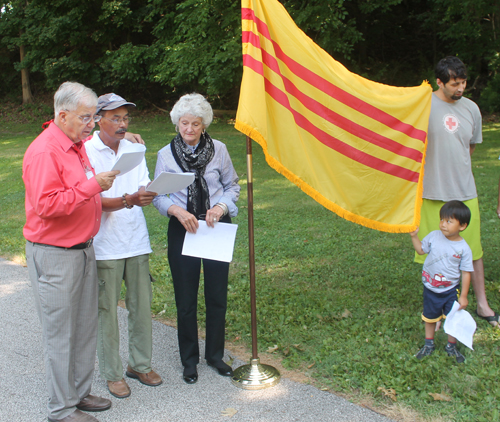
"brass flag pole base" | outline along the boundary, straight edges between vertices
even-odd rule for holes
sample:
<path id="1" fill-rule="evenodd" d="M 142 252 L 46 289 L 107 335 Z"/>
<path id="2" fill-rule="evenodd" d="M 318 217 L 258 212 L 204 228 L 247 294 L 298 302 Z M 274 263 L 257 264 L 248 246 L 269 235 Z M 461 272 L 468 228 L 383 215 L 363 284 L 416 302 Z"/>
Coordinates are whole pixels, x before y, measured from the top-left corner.
<path id="1" fill-rule="evenodd" d="M 241 366 L 233 371 L 232 383 L 239 388 L 251 390 L 257 390 L 275 386 L 280 381 L 280 374 L 278 370 L 272 366 L 263 364 L 260 364 L 260 358 L 250 359 L 250 364 Z"/>
<path id="2" fill-rule="evenodd" d="M 251 390 L 257 390 L 275 386 L 280 381 L 280 374 L 278 370 L 272 366 L 261 364 L 258 357 L 257 340 L 256 292 L 255 271 L 254 232 L 253 205 L 253 186 L 252 163 L 252 151 L 251 138 L 247 135 L 247 170 L 248 212 L 249 257 L 250 287 L 251 317 L 252 345 L 252 358 L 249 365 L 243 365 L 233 370 L 232 383 L 239 388 Z"/>

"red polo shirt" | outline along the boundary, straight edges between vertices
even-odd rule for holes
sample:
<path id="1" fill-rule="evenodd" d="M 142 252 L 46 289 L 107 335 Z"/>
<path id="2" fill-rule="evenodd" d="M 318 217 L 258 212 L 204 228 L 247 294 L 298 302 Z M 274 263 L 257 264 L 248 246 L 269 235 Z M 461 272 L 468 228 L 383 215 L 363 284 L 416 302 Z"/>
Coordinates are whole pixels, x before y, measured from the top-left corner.
<path id="1" fill-rule="evenodd" d="M 68 247 L 85 242 L 96 235 L 99 230 L 102 210 L 100 196 L 101 188 L 94 177 L 88 178 L 86 173 L 90 171 L 94 174 L 82 142 L 76 144 L 70 139 L 52 122 L 31 144 L 26 151 L 23 162 L 23 179 L 26 189 L 25 201 L 26 221 L 23 232 L 26 239 L 33 242 L 63 247 Z"/>

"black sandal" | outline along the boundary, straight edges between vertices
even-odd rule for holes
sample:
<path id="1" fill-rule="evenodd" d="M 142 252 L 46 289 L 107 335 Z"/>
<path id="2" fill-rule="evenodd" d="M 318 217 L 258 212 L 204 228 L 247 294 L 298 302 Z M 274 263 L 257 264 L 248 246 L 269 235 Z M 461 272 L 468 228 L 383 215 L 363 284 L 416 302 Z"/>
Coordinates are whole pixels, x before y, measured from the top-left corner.
<path id="1" fill-rule="evenodd" d="M 496 327 L 500 325 L 500 316 L 496 311 L 494 315 L 495 316 L 482 316 L 477 313 L 477 309 L 475 312 L 478 317 L 487 321 L 491 326 Z M 496 324 L 492 324 L 492 322 L 496 322 Z"/>

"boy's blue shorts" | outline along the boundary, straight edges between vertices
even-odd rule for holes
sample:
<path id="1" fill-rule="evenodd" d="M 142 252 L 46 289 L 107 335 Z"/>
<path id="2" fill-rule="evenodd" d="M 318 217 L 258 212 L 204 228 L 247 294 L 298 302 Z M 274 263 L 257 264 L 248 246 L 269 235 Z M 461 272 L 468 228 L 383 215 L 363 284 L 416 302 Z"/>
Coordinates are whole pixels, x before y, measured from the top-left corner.
<path id="1" fill-rule="evenodd" d="M 454 303 L 459 297 L 459 288 L 454 288 L 442 293 L 436 293 L 424 287 L 423 292 L 423 308 L 422 319 L 426 322 L 432 323 L 440 321 L 443 317 L 449 313 L 452 308 Z"/>

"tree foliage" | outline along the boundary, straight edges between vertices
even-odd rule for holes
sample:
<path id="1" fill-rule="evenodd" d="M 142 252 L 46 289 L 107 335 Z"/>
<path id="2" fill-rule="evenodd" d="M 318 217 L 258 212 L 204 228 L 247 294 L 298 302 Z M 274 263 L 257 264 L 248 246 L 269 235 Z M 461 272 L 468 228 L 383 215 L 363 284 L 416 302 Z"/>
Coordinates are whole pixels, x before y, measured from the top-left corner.
<path id="1" fill-rule="evenodd" d="M 242 73 L 240 3 L 236 0 L 187 0 L 178 4 L 172 17 L 173 25 L 173 33 L 168 37 L 159 37 L 155 47 L 162 52 L 161 59 L 154 68 L 156 81 L 171 88 L 181 91 L 201 91 L 213 97 L 228 98 L 233 105 L 237 99 L 237 94 Z"/>
<path id="2" fill-rule="evenodd" d="M 99 93 L 113 90 L 146 102 L 161 104 L 186 92 L 198 91 L 210 96 L 216 108 L 235 108 L 237 101 L 242 70 L 240 4 L 237 0 L 52 0 L 14 0 L 0 3 L 0 67 L 3 77 L 0 83 L 0 94 L 20 95 L 20 70 L 24 68 L 30 71 L 34 93 L 51 92 L 64 80 L 77 80 L 92 87 Z M 470 94 L 488 112 L 500 111 L 500 49 L 499 45 L 500 3 L 494 0 L 281 0 L 300 28 L 325 50 L 351 70 L 373 80 L 393 85 L 417 85 L 424 79 L 433 80 L 433 68 L 437 60 L 446 55 L 458 55 L 468 65 L 470 72 Z M 26 51 L 21 63 L 19 52 L 22 45 Z"/>

